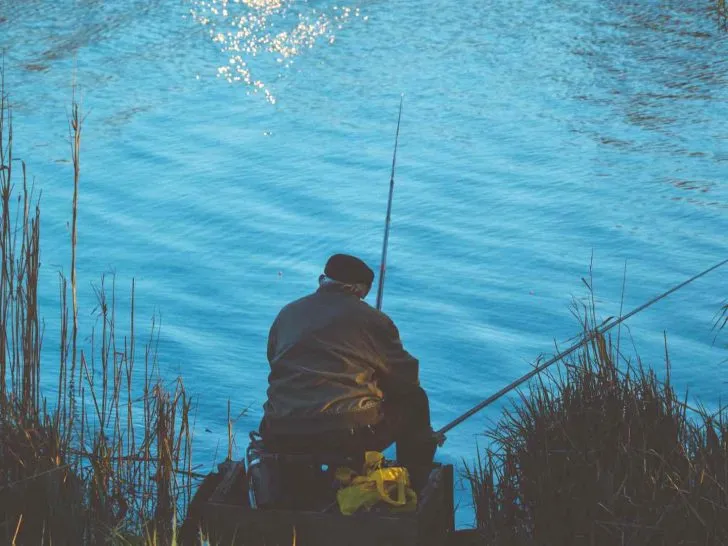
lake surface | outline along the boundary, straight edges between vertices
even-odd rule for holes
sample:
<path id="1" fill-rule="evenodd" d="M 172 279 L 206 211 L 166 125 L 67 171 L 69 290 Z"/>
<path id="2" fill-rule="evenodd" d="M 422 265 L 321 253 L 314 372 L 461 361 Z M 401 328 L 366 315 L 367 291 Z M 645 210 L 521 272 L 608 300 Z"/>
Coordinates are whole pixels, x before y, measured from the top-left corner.
<path id="1" fill-rule="evenodd" d="M 438 428 L 528 370 L 537 356 L 567 344 L 580 328 L 570 311 L 571 297 L 584 298 L 591 264 L 599 314 L 605 317 L 619 313 L 625 268 L 624 310 L 630 309 L 728 256 L 728 34 L 706 0 L 678 0 L 671 2 L 602 0 L 413 2 L 298 0 L 190 1 L 0 0 L 0 48 L 5 50 L 6 84 L 14 105 L 15 155 L 24 158 L 42 196 L 42 312 L 45 319 L 46 384 L 50 392 L 58 349 L 58 270 L 69 271 L 72 180 L 67 119 L 74 81 L 86 116 L 82 143 L 78 262 L 80 319 L 85 345 L 95 317 L 92 284 L 105 272 L 115 271 L 121 314 L 132 278 L 136 279 L 137 329 L 157 311 L 163 317 L 158 356 L 163 377 L 181 376 L 197 399 L 195 459 L 207 469 L 225 456 L 227 399 L 235 411 L 249 410 L 236 424 L 240 456 L 249 430 L 258 424 L 266 385 L 265 343 L 269 325 L 282 305 L 315 289 L 317 276 L 330 253 L 349 251 L 378 268 L 399 99 L 404 94 L 384 308 L 398 325 L 407 348 L 421 360 L 422 383 L 430 393 L 434 426 Z M 675 386 L 714 409 L 728 391 L 727 332 L 714 343 L 713 317 L 728 294 L 728 268 L 716 271 L 629 320 L 627 353 L 663 369 L 663 333 L 667 334 Z M 458 464 L 475 456 L 476 442 L 499 414 L 505 399 L 452 431 L 438 458 Z M 460 483 L 458 526 L 470 525 L 473 513 Z"/>

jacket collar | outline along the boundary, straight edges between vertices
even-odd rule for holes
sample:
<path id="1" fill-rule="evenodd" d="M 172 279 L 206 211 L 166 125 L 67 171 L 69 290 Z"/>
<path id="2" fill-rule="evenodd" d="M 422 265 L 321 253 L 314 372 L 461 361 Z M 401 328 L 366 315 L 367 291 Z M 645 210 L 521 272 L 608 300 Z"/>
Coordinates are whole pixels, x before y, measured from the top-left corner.
<path id="1" fill-rule="evenodd" d="M 357 292 L 357 287 L 353 285 L 346 284 L 335 282 L 323 283 L 325 284 L 320 285 L 316 292 L 329 293 L 337 293 L 349 295 L 353 296 L 358 298 Z"/>

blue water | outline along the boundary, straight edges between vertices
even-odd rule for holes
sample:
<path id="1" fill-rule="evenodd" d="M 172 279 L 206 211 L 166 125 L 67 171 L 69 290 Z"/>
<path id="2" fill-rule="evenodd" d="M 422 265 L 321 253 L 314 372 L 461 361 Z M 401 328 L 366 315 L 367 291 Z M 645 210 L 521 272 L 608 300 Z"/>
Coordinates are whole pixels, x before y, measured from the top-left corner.
<path id="1" fill-rule="evenodd" d="M 94 317 L 93 281 L 113 270 L 123 311 L 132 277 L 136 279 L 138 331 L 155 312 L 161 313 L 160 366 L 165 378 L 180 375 L 197 399 L 195 459 L 207 469 L 225 456 L 227 399 L 235 412 L 250 408 L 235 426 L 241 454 L 246 434 L 259 421 L 266 383 L 265 340 L 270 323 L 282 305 L 311 291 L 328 254 L 341 251 L 360 255 L 376 268 L 379 261 L 398 102 L 405 93 L 384 307 L 399 327 L 406 347 L 421 359 L 422 383 L 430 393 L 434 425 L 440 426 L 530 369 L 535 358 L 579 333 L 569 307 L 572 297 L 583 298 L 591 262 L 599 314 L 618 314 L 626 262 L 625 309 L 630 309 L 728 255 L 728 40 L 707 0 L 648 1 L 578 0 L 503 2 L 464 0 L 457 2 L 287 0 L 205 1 L 159 0 L 147 1 L 0 0 L 0 47 L 5 50 L 6 83 L 14 105 L 15 153 L 26 161 L 42 197 L 42 301 L 49 390 L 58 346 L 58 270 L 69 271 L 72 178 L 66 118 L 74 82 L 86 116 L 82 144 L 78 259 L 80 319 L 86 345 Z M 666 332 L 676 387 L 713 408 L 726 399 L 726 333 L 715 342 L 711 321 L 727 293 L 728 268 L 711 274 L 630 320 L 623 349 L 662 369 Z M 453 430 L 438 458 L 458 464 L 475 456 L 475 442 L 498 415 L 504 400 Z M 472 523 L 467 495 L 459 483 L 458 526 Z"/>

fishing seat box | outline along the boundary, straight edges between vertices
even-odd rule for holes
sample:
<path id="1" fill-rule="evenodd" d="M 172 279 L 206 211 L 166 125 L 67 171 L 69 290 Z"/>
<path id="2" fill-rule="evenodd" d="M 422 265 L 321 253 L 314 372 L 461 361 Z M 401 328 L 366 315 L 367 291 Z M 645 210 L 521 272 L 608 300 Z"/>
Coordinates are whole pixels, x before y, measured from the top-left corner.
<path id="1" fill-rule="evenodd" d="M 253 509 L 247 503 L 231 504 L 220 499 L 229 498 L 224 479 L 202 507 L 200 514 L 211 544 L 259 546 L 443 546 L 447 544 L 454 530 L 453 466 L 435 463 L 429 468 L 419 469 L 422 476 L 427 478 L 422 488 L 418 491 L 418 506 L 415 512 L 397 514 L 384 510 L 361 511 L 349 516 L 342 515 L 335 504 L 324 511 L 301 509 L 294 510 L 273 508 Z M 239 472 L 244 472 L 243 464 L 239 462 Z M 410 468 L 411 475 L 418 471 Z"/>

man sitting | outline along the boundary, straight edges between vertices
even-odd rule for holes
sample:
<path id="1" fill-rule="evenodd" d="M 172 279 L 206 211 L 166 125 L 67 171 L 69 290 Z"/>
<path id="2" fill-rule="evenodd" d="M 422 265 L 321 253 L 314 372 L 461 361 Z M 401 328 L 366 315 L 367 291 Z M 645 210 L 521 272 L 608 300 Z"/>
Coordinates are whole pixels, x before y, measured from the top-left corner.
<path id="1" fill-rule="evenodd" d="M 270 366 L 269 385 L 260 432 L 267 447 L 273 451 L 289 453 L 356 455 L 368 450 L 381 451 L 395 442 L 397 460 L 400 465 L 430 466 L 437 446 L 430 424 L 429 401 L 418 380 L 418 361 L 403 348 L 397 328 L 389 317 L 363 301 L 371 289 L 374 273 L 364 262 L 354 256 L 335 254 L 328 260 L 316 291 L 287 305 L 281 310 L 270 329 L 267 354 Z"/>

